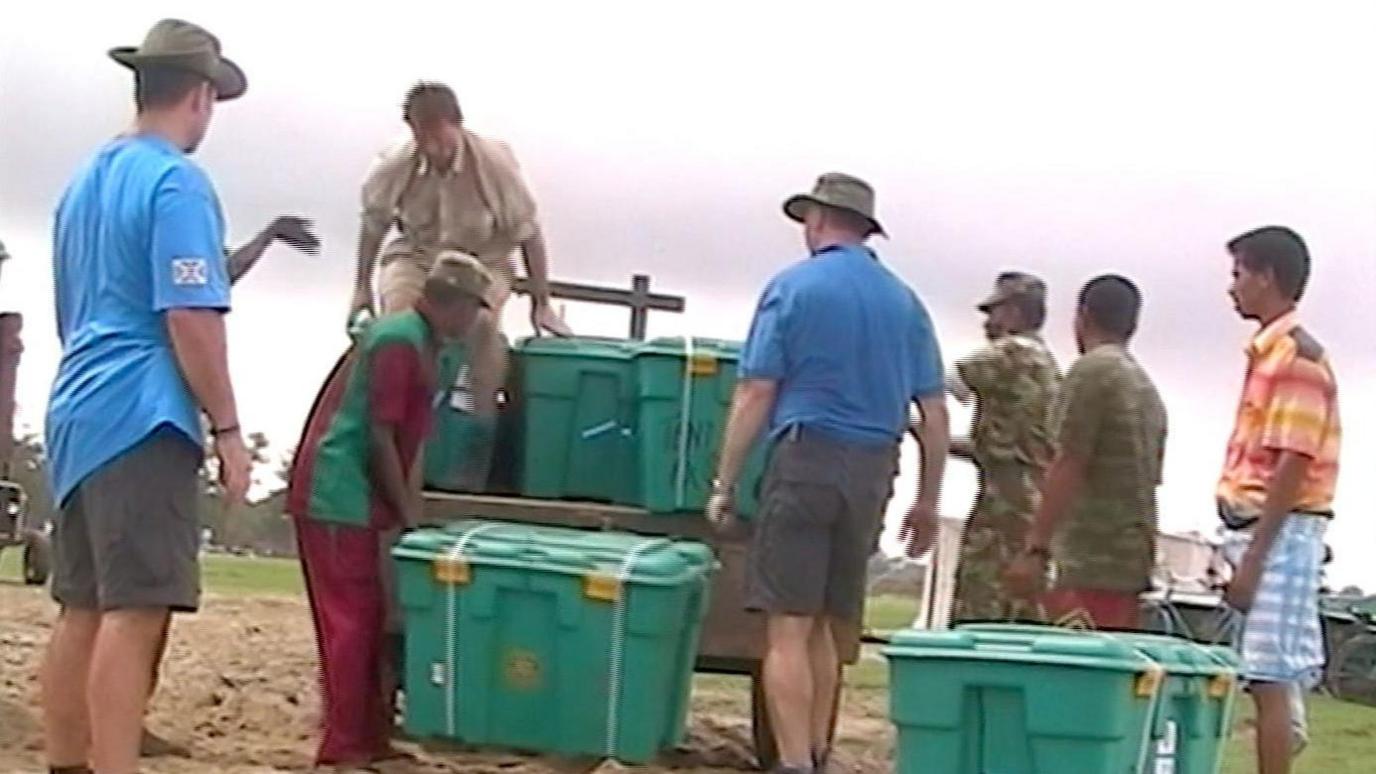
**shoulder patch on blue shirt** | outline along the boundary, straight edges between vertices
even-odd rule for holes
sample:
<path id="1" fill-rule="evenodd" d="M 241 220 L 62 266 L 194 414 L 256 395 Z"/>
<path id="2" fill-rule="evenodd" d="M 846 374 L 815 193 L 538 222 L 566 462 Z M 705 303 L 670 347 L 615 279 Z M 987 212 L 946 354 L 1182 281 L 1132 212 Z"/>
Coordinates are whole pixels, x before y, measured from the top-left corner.
<path id="1" fill-rule="evenodd" d="M 203 286 L 209 284 L 208 260 L 204 258 L 174 258 L 171 264 L 173 285 L 182 286 Z"/>

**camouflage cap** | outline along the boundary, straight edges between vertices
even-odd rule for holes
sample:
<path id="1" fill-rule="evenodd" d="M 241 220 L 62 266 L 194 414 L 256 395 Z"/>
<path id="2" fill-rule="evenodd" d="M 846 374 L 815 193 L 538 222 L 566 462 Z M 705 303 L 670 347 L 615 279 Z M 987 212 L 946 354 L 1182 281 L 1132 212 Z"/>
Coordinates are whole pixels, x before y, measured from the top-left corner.
<path id="1" fill-rule="evenodd" d="M 473 256 L 457 251 L 448 250 L 440 253 L 427 279 L 427 285 L 437 285 L 450 288 L 475 298 L 485 307 L 492 308 L 487 298 L 492 282 L 491 276 L 486 268 Z"/>
<path id="2" fill-rule="evenodd" d="M 976 307 L 979 311 L 987 313 L 995 307 L 1015 300 L 1045 303 L 1046 285 L 1040 278 L 1027 273 L 1015 271 L 1001 273 L 995 283 L 994 292 Z"/>

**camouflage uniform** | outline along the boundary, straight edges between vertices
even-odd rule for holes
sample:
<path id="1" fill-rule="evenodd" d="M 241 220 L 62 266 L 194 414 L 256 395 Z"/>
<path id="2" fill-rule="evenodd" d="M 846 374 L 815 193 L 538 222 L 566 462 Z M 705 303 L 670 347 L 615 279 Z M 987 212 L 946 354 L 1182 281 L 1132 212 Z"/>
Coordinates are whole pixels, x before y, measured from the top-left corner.
<path id="1" fill-rule="evenodd" d="M 1054 453 L 1051 424 L 1052 409 L 1060 378 L 1055 358 L 1037 334 L 1014 334 L 1001 337 L 956 363 L 952 391 L 958 398 L 973 397 L 976 401 L 970 444 L 979 473 L 977 498 L 965 529 L 957 575 L 952 620 L 1041 620 L 1039 606 L 1010 598 L 1002 592 L 1001 574 L 1024 549 L 1026 534 L 1038 504 L 1040 481 Z M 1001 277 L 993 302 L 1004 303 L 1015 293 L 1045 294 L 1044 285 L 1033 277 L 1012 274 Z"/>
<path id="2" fill-rule="evenodd" d="M 1057 587 L 1135 594 L 1149 589 L 1155 558 L 1157 523 L 1156 489 L 1160 483 L 1166 433 L 1166 413 L 1163 401 L 1147 374 L 1121 346 L 1103 345 L 1083 355 L 1068 372 L 1057 405 L 1058 445 L 1063 452 L 1082 454 L 1088 461 L 1082 491 L 1062 523 L 1052 550 L 1057 563 Z"/>

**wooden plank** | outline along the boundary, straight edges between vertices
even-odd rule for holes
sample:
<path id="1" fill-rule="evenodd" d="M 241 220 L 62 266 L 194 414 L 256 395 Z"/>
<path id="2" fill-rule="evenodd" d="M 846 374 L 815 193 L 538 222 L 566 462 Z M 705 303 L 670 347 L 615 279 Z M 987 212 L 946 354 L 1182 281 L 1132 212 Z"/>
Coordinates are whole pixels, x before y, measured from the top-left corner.
<path id="1" fill-rule="evenodd" d="M 634 289 L 630 291 L 614 288 L 558 281 L 549 283 L 551 297 L 569 300 L 625 306 L 635 306 L 658 311 L 681 312 L 687 307 L 685 297 L 659 293 L 648 292 L 649 283 L 647 278 L 636 284 L 633 277 Z M 524 278 L 517 278 L 513 284 L 513 292 L 520 294 L 529 294 L 529 281 Z"/>
<path id="2" fill-rule="evenodd" d="M 682 312 L 687 304 L 684 297 L 650 292 L 650 280 L 649 275 L 637 274 L 632 277 L 632 286 L 629 291 L 624 289 L 557 281 L 549 283 L 550 296 L 554 298 L 627 307 L 631 310 L 630 339 L 640 341 L 646 337 L 648 312 L 652 310 L 659 311 Z M 520 294 L 530 294 L 530 281 L 526 278 L 517 278 L 513 284 L 513 292 Z"/>
<path id="3" fill-rule="evenodd" d="M 478 517 L 535 524 L 593 529 L 621 530 L 643 534 L 698 540 L 715 544 L 719 539 L 705 518 L 692 514 L 673 515 L 653 514 L 643 509 L 619 505 L 589 502 L 544 500 L 530 498 L 450 493 L 426 491 L 425 519 L 432 523 L 442 523 L 470 517 Z"/>

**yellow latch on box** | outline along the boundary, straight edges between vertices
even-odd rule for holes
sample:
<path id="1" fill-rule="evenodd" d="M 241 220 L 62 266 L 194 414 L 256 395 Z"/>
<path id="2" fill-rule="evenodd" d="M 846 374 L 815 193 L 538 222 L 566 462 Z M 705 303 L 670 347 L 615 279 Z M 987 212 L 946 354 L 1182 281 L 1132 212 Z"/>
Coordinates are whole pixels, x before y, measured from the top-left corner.
<path id="1" fill-rule="evenodd" d="M 1155 666 L 1139 675 L 1135 682 L 1134 695 L 1140 698 L 1149 698 L 1155 696 L 1161 686 L 1165 673 L 1163 668 Z"/>
<path id="2" fill-rule="evenodd" d="M 607 602 L 615 602 L 620 595 L 621 583 L 616 577 L 604 574 L 588 574 L 583 577 L 583 589 L 585 597 L 595 600 Z"/>
<path id="3" fill-rule="evenodd" d="M 432 563 L 433 578 L 440 583 L 454 585 L 464 585 L 470 583 L 472 572 L 469 564 L 465 559 L 445 557 L 441 556 L 434 559 Z"/>
<path id="4" fill-rule="evenodd" d="M 1232 675 L 1217 675 L 1210 680 L 1208 691 L 1209 697 L 1217 699 L 1226 697 L 1233 690 L 1234 684 L 1234 679 Z"/>
<path id="5" fill-rule="evenodd" d="M 716 357 L 709 353 L 695 353 L 691 355 L 688 365 L 689 372 L 692 376 L 701 377 L 715 376 L 718 371 L 718 362 Z"/>

